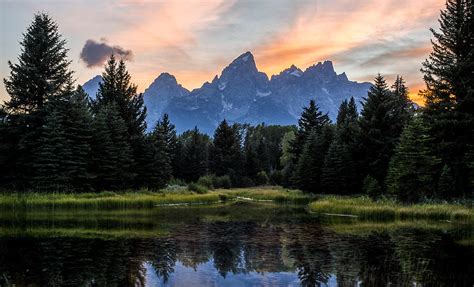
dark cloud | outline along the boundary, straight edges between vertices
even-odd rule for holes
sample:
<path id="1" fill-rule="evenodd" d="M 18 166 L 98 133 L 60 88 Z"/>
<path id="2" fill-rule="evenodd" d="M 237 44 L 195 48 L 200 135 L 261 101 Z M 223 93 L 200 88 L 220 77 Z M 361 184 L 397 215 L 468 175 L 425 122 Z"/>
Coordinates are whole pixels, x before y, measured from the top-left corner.
<path id="1" fill-rule="evenodd" d="M 131 50 L 126 50 L 119 46 L 111 46 L 106 43 L 102 37 L 101 43 L 91 39 L 87 40 L 80 54 L 80 57 L 87 67 L 102 66 L 112 54 L 116 55 L 126 61 L 132 60 L 133 54 Z"/>

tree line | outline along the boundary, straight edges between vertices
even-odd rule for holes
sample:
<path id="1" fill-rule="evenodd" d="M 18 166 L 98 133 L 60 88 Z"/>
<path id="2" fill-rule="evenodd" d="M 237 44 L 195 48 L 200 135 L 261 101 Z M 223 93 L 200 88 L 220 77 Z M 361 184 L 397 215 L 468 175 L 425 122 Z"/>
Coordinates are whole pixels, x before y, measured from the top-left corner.
<path id="1" fill-rule="evenodd" d="M 392 195 L 404 201 L 413 202 L 428 198 L 450 198 L 472 196 L 474 181 L 474 95 L 474 75 L 473 5 L 471 1 L 450 0 L 440 15 L 440 32 L 434 31 L 433 50 L 422 67 L 426 88 L 421 93 L 427 101 L 424 107 L 415 107 L 409 98 L 404 78 L 398 77 L 391 87 L 380 74 L 376 76 L 359 113 L 354 98 L 341 103 L 336 122 L 332 123 L 327 115 L 321 112 L 313 100 L 304 108 L 297 126 L 253 126 L 222 121 L 212 137 L 200 132 L 197 127 L 178 136 L 166 113 L 148 133 L 145 122 L 146 112 L 142 95 L 138 94 L 124 63 L 112 55 L 108 61 L 95 100 L 90 100 L 80 86 L 75 87 L 65 44 L 54 21 L 47 14 L 37 14 L 24 36 L 17 65 L 9 62 L 11 74 L 4 82 L 10 98 L 1 108 L 0 184 L 5 190 L 76 191 L 136 189 L 140 188 L 161 189 L 172 179 L 195 182 L 211 187 L 239 187 L 266 184 L 277 184 L 315 193 L 348 194 L 366 193 L 373 197 Z"/>

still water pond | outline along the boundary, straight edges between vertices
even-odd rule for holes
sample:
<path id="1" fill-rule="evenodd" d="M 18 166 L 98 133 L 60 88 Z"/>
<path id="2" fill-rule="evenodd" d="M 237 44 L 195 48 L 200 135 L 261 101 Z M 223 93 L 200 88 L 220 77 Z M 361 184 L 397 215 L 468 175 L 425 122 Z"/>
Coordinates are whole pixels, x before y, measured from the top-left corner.
<path id="1" fill-rule="evenodd" d="M 68 212 L 32 211 L 0 213 L 0 286 L 389 286 L 474 286 L 474 235 L 472 223 L 461 223 L 424 221 L 406 222 L 364 222 L 349 218 L 333 218 L 308 214 L 303 208 L 265 204 L 235 203 L 205 207 L 180 207 L 141 211 L 116 211 L 102 212 L 80 211 Z"/>

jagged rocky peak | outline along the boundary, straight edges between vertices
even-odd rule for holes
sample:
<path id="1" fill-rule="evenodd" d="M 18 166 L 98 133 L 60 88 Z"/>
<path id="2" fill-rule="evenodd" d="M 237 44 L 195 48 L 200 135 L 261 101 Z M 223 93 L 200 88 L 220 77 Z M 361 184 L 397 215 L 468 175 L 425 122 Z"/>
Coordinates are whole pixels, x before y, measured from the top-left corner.
<path id="1" fill-rule="evenodd" d="M 253 56 L 251 52 L 246 52 L 238 57 L 229 64 L 222 72 L 221 78 L 225 78 L 232 75 L 236 73 L 256 73 L 258 72 L 255 61 Z"/>
<path id="2" fill-rule="evenodd" d="M 338 75 L 337 76 L 339 80 L 344 81 L 349 81 L 347 76 L 345 72 L 342 73 Z"/>
<path id="3" fill-rule="evenodd" d="M 98 75 L 96 75 L 91 79 L 84 83 L 82 87 L 86 94 L 88 94 L 91 99 L 95 99 L 98 91 L 99 89 L 99 83 L 101 83 L 103 79 L 102 80 L 102 76 Z"/>
<path id="4" fill-rule="evenodd" d="M 166 72 L 163 72 L 155 79 L 154 83 L 157 82 L 169 82 L 175 84 L 177 84 L 177 81 L 174 75 L 170 74 Z"/>
<path id="5" fill-rule="evenodd" d="M 279 78 L 291 78 L 289 77 L 299 78 L 303 75 L 303 71 L 296 66 L 295 65 L 291 65 L 290 67 L 282 71 L 277 75 L 272 75 L 271 80 L 272 81 L 276 80 Z"/>

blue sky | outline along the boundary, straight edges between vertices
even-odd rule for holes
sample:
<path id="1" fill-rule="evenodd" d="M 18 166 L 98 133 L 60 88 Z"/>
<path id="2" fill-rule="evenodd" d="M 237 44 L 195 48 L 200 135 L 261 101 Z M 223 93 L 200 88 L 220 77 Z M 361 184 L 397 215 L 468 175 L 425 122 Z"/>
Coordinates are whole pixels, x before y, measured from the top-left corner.
<path id="1" fill-rule="evenodd" d="M 9 75 L 8 60 L 15 62 L 20 50 L 19 43 L 35 12 L 48 12 L 59 25 L 60 31 L 68 42 L 69 54 L 78 84 L 84 82 L 102 72 L 102 57 L 93 53 L 112 51 L 124 51 L 132 78 L 142 92 L 162 71 L 174 74 L 179 82 L 189 89 L 197 88 L 204 82 L 210 80 L 235 58 L 246 51 L 251 51 L 254 55 L 258 68 L 270 76 L 294 64 L 303 69 L 319 61 L 332 60 L 338 73 L 346 72 L 351 80 L 368 81 L 380 72 L 392 80 L 397 73 L 405 77 L 414 96 L 422 86 L 421 63 L 429 54 L 431 34 L 428 27 L 437 28 L 438 13 L 444 6 L 444 0 L 411 1 L 407 0 L 332 0 L 314 0 L 310 1 L 282 0 L 239 1 L 235 0 L 195 1 L 191 0 L 157 1 L 123 0 L 109 1 L 75 0 L 52 1 L 38 0 L 0 0 L 0 77 L 5 79 Z M 80 56 L 85 44 L 89 39 L 90 48 L 85 62 Z M 2 82 L 0 89 L 0 101 L 8 98 Z"/>

